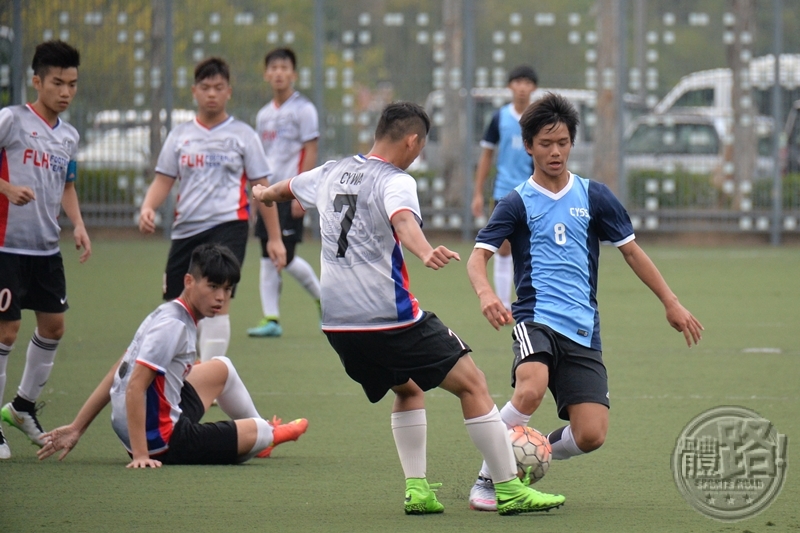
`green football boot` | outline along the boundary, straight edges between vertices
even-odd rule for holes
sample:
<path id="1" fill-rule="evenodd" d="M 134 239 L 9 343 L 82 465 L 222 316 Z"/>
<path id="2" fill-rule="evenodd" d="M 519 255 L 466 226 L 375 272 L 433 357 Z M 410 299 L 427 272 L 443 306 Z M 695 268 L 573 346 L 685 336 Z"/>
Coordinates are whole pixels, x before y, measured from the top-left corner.
<path id="1" fill-rule="evenodd" d="M 554 495 L 540 492 L 525 485 L 516 477 L 511 480 L 503 483 L 496 483 L 495 486 L 497 506 L 497 513 L 503 515 L 513 515 L 532 512 L 549 511 L 550 509 L 557 508 L 564 504 L 566 498 L 561 495 Z"/>
<path id="2" fill-rule="evenodd" d="M 441 485 L 441 483 L 435 483 L 430 486 L 425 478 L 406 478 L 405 505 L 405 514 L 423 514 L 442 513 L 445 507 L 436 499 L 435 492 Z"/>

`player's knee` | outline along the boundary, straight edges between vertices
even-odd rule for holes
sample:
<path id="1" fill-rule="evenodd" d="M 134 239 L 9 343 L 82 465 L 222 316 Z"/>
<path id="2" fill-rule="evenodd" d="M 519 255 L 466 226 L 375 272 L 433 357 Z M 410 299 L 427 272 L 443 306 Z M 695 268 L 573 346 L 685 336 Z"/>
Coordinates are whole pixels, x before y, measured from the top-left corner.
<path id="1" fill-rule="evenodd" d="M 586 453 L 596 450 L 603 445 L 606 437 L 606 432 L 601 430 L 599 429 L 591 429 L 587 431 L 583 431 L 576 433 L 573 429 L 573 435 L 576 443 L 580 450 Z"/>

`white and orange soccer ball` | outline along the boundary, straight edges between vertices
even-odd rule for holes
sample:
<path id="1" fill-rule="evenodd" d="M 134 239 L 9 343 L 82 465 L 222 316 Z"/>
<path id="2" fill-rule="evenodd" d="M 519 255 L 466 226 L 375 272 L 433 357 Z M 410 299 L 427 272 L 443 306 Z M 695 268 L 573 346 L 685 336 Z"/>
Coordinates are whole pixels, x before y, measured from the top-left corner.
<path id="1" fill-rule="evenodd" d="M 524 481 L 527 474 L 530 485 L 543 478 L 549 467 L 551 459 L 551 446 L 546 437 L 534 428 L 521 426 L 515 426 L 509 430 L 510 437 L 517 465 L 519 478 Z"/>

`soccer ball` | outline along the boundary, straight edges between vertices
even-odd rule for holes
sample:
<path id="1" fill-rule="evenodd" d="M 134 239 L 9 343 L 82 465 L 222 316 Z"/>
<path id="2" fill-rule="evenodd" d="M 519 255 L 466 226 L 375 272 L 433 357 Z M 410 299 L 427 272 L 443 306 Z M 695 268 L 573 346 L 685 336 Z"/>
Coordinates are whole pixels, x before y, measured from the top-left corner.
<path id="1" fill-rule="evenodd" d="M 510 437 L 518 471 L 517 476 L 524 481 L 527 474 L 529 483 L 533 484 L 543 478 L 549 467 L 551 459 L 551 446 L 546 437 L 534 428 L 521 426 L 515 426 L 509 430 Z"/>

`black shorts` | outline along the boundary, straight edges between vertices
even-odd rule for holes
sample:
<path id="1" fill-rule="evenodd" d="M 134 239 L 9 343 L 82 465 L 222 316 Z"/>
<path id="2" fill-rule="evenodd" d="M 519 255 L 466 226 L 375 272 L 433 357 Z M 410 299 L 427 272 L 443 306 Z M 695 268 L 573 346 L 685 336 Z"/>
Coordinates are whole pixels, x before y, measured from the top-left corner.
<path id="1" fill-rule="evenodd" d="M 433 313 L 425 312 L 422 319 L 410 326 L 391 330 L 346 332 L 325 332 L 330 344 L 337 352 L 348 375 L 362 386 L 370 402 L 377 403 L 394 386 L 405 384 L 410 379 L 425 391 L 439 386 L 459 359 L 471 351 L 470 347 L 440 321 Z"/>
<path id="2" fill-rule="evenodd" d="M 0 252 L 0 320 L 9 321 L 20 321 L 22 308 L 47 313 L 63 313 L 68 309 L 65 276 L 62 257 L 60 253 L 44 256 L 34 256 Z"/>
<path id="3" fill-rule="evenodd" d="M 181 392 L 181 400 L 180 407 L 183 411 L 173 430 L 169 443 L 169 447 L 165 452 L 152 456 L 164 464 L 238 464 L 238 434 L 235 422 L 230 420 L 216 422 L 200 423 L 205 411 L 202 401 L 190 382 L 184 382 Z"/>
<path id="4" fill-rule="evenodd" d="M 291 201 L 277 203 L 278 214 L 284 245 L 289 249 L 289 243 L 295 244 L 302 241 L 304 226 L 304 217 L 294 218 L 291 211 Z M 255 231 L 255 236 L 267 242 L 268 236 L 264 222 L 259 211 Z"/>
<path id="5" fill-rule="evenodd" d="M 177 298 L 182 293 L 184 286 L 184 277 L 188 270 L 193 250 L 199 245 L 209 243 L 218 243 L 228 247 L 243 266 L 248 236 L 248 221 L 237 220 L 220 224 L 210 229 L 193 236 L 182 239 L 172 240 L 165 272 L 163 291 L 163 298 L 168 301 Z"/>
<path id="6" fill-rule="evenodd" d="M 549 375 L 548 386 L 555 399 L 559 417 L 564 420 L 569 420 L 567 406 L 582 403 L 597 403 L 610 407 L 609 400 L 607 372 L 602 360 L 602 352 L 587 348 L 556 332 L 547 326 L 531 322 L 516 324 L 512 334 L 515 359 L 512 368 L 512 386 L 515 386 L 515 373 L 518 365 L 529 362 L 540 362 L 548 365 Z"/>

